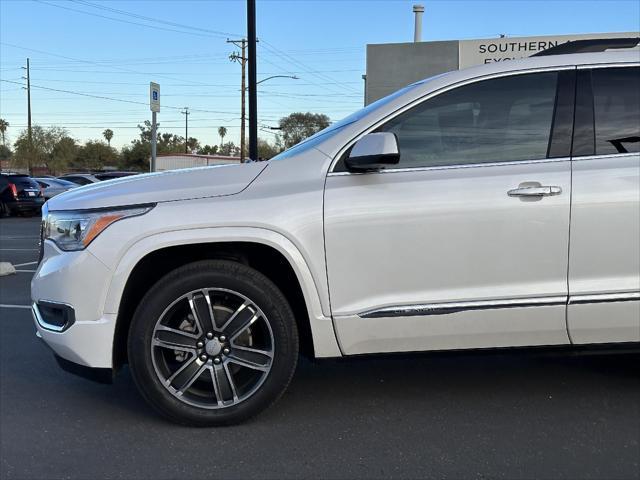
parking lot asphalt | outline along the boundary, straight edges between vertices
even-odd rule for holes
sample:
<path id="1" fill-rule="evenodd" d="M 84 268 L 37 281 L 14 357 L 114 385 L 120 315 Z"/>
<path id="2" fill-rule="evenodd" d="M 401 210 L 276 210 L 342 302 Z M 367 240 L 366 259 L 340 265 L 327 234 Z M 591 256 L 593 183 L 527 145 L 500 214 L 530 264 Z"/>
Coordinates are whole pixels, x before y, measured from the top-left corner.
<path id="1" fill-rule="evenodd" d="M 158 417 L 141 399 L 125 367 L 113 385 L 99 385 L 60 371 L 47 348 L 35 336 L 29 305 L 29 284 L 37 259 L 38 219 L 0 219 L 0 259 L 17 265 L 18 274 L 0 278 L 0 475 L 1 479 L 102 478 L 493 478 L 523 479 L 548 478 L 639 479 L 640 475 L 640 354 L 627 354 L 582 356 L 508 351 L 489 353 L 422 354 L 301 362 L 288 392 L 274 407 L 244 425 L 213 429 L 191 429 L 173 425 Z"/>

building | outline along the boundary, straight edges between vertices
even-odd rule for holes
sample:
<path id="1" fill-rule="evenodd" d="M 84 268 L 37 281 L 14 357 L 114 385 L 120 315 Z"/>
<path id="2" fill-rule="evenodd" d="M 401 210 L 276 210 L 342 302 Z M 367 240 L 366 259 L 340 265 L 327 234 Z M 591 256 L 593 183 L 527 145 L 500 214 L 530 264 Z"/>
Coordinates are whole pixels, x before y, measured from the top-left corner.
<path id="1" fill-rule="evenodd" d="M 198 167 L 229 164 L 240 163 L 241 161 L 240 157 L 231 156 L 213 155 L 183 154 L 158 154 L 156 161 L 156 171 L 162 171 Z"/>
<path id="2" fill-rule="evenodd" d="M 585 39 L 639 37 L 640 32 L 623 32 L 621 33 L 607 33 L 527 37 L 504 37 L 489 39 L 461 40 L 381 44 L 367 44 L 365 87 L 365 104 L 368 104 L 414 82 L 449 71 L 477 65 L 526 57 L 566 42 Z"/>

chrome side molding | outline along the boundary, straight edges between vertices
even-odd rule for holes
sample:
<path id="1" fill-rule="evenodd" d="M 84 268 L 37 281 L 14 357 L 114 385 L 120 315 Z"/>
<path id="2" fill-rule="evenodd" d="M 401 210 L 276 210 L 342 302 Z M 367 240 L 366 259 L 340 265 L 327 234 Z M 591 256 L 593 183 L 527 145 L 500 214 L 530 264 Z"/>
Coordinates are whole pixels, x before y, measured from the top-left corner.
<path id="1" fill-rule="evenodd" d="M 620 293 L 587 294 L 579 295 L 573 295 L 569 297 L 569 304 L 579 304 L 602 303 L 615 302 L 632 301 L 636 301 L 640 300 L 640 292 L 622 292 Z"/>
<path id="2" fill-rule="evenodd" d="M 523 307 L 544 306 L 565 305 L 567 302 L 567 296 L 546 296 L 544 297 L 535 297 L 499 300 L 471 301 L 438 303 L 387 307 L 368 311 L 358 314 L 360 318 L 371 318 L 394 317 L 438 315 L 447 314 L 473 310 L 478 310 L 497 309 Z"/>
<path id="3" fill-rule="evenodd" d="M 586 294 L 567 296 L 550 296 L 495 300 L 450 302 L 393 306 L 370 310 L 357 314 L 361 318 L 382 318 L 399 317 L 441 315 L 461 312 L 465 311 L 548 306 L 583 304 L 612 302 L 635 301 L 640 301 L 640 292 L 620 292 L 621 293 Z"/>

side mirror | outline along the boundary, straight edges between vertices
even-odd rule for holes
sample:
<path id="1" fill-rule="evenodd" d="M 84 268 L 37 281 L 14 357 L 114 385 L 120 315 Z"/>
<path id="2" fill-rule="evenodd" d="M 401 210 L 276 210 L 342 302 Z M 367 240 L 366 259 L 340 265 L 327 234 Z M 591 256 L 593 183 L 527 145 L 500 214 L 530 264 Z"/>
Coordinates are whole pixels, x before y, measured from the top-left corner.
<path id="1" fill-rule="evenodd" d="M 345 160 L 345 166 L 350 171 L 359 172 L 363 172 L 380 170 L 389 165 L 399 164 L 400 156 L 397 138 L 395 134 L 390 132 L 380 132 L 378 133 L 371 133 L 364 136 L 355 143 L 349 155 Z"/>

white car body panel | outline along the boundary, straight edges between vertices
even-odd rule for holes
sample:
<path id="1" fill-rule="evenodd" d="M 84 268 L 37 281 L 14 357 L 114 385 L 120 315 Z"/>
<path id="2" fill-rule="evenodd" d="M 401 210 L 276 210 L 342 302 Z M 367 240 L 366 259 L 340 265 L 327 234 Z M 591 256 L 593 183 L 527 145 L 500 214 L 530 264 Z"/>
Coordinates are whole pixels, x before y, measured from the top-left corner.
<path id="1" fill-rule="evenodd" d="M 63 333 L 50 333 L 37 324 L 38 331 L 59 355 L 87 366 L 110 367 L 116 318 L 125 284 L 137 263 L 151 252 L 170 246 L 223 242 L 256 242 L 275 248 L 290 262 L 301 285 L 307 306 L 316 356 L 394 351 L 560 344 L 636 340 L 634 324 L 639 331 L 638 302 L 569 306 L 569 334 L 567 330 L 567 298 L 572 293 L 639 292 L 638 256 L 629 250 L 638 244 L 637 204 L 627 183 L 637 177 L 637 170 L 607 170 L 615 189 L 624 184 L 613 213 L 595 212 L 630 237 L 606 253 L 611 269 L 593 269 L 585 260 L 601 245 L 587 237 L 574 244 L 576 231 L 593 232 L 604 219 L 589 221 L 590 196 L 588 183 L 577 187 L 576 178 L 590 179 L 585 162 L 550 161 L 467 168 L 440 168 L 417 171 L 360 175 L 336 175 L 331 170 L 342 152 L 384 120 L 445 89 L 477 79 L 514 72 L 574 69 L 577 64 L 610 64 L 639 61 L 634 51 L 539 57 L 457 71 L 422 82 L 364 110 L 354 121 L 320 134 L 273 161 L 149 174 L 109 181 L 64 193 L 47 202 L 49 210 L 99 209 L 140 204 L 157 204 L 149 213 L 112 223 L 83 252 L 63 253 L 47 241 L 43 259 L 32 282 L 32 298 L 72 304 L 76 310 L 76 323 Z M 463 303 L 465 309 L 443 315 L 371 317 L 357 315 L 397 305 Z M 507 196 L 506 191 L 530 180 L 561 187 L 563 194 L 528 202 Z M 569 231 L 572 162 L 578 211 Z M 620 314 L 620 323 L 603 329 L 597 320 L 604 308 L 609 317 Z M 485 310 L 482 302 L 496 300 L 509 304 L 509 309 Z M 415 255 L 425 250 L 439 253 L 431 258 Z M 576 284 L 568 287 L 568 264 Z M 505 237 L 492 235 L 499 229 Z"/>
<path id="2" fill-rule="evenodd" d="M 231 195 L 238 193 L 245 188 L 258 176 L 266 165 L 258 163 L 248 163 L 234 169 L 235 165 L 225 165 L 178 170 L 131 176 L 86 185 L 78 189 L 74 189 L 52 199 L 49 204 L 49 210 L 87 209 L 151 203 Z"/>
<path id="3" fill-rule="evenodd" d="M 528 307 L 507 309 L 510 315 L 495 318 L 483 335 L 466 335 L 468 321 L 478 317 L 477 309 L 446 316 L 444 323 L 434 315 L 423 315 L 421 322 L 411 321 L 403 336 L 396 330 L 398 318 L 394 316 L 374 322 L 358 321 L 359 329 L 347 325 L 354 320 L 352 315 L 391 306 L 567 296 L 566 274 L 571 178 L 569 160 L 551 162 L 454 168 L 438 168 L 415 171 L 330 176 L 327 180 L 325 199 L 325 232 L 330 293 L 337 332 L 345 354 L 375 352 L 380 339 L 390 351 L 415 350 L 416 337 L 422 339 L 422 349 L 475 347 L 496 344 L 488 332 L 494 332 L 501 339 L 507 331 L 516 344 L 568 343 L 564 303 L 553 308 Z M 529 201 L 508 196 L 506 192 L 529 180 L 561 187 L 563 194 Z M 529 319 L 511 328 L 509 318 L 519 314 Z M 363 330 L 371 341 L 369 349 L 361 339 Z M 449 346 L 442 337 L 447 337 L 453 342 Z M 347 345 L 360 345 L 355 351 Z"/>
<path id="4" fill-rule="evenodd" d="M 573 186 L 569 275 L 570 301 L 568 308 L 568 326 L 572 341 L 579 343 L 640 341 L 640 154 L 630 154 L 577 159 L 573 163 Z M 607 301 L 606 294 L 628 294 L 632 300 L 622 301 Z M 604 296 L 601 303 L 577 303 L 582 298 L 596 295 L 592 300 L 598 301 L 597 295 Z"/>

